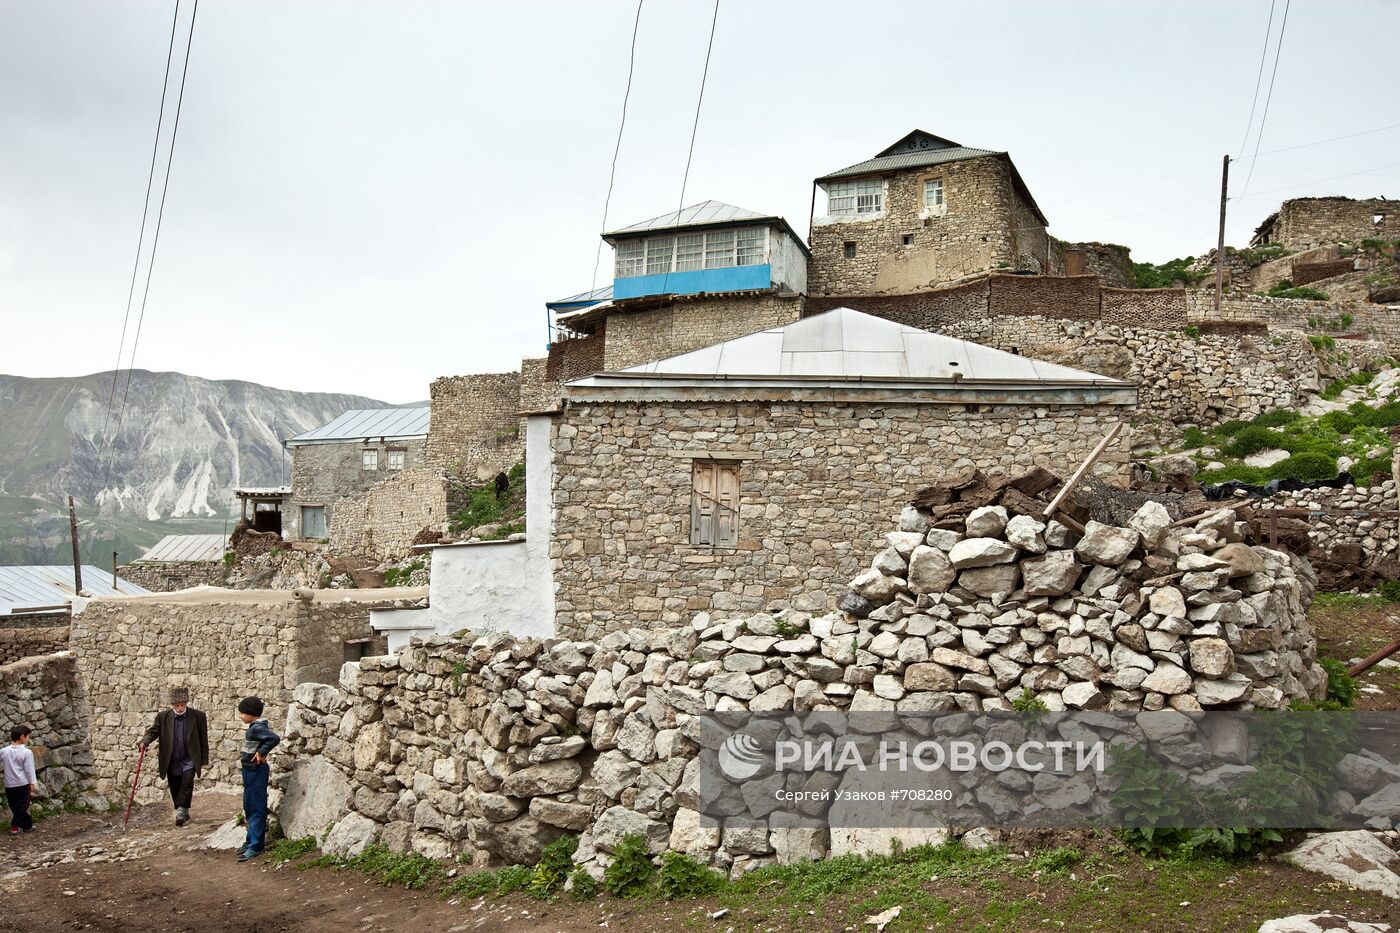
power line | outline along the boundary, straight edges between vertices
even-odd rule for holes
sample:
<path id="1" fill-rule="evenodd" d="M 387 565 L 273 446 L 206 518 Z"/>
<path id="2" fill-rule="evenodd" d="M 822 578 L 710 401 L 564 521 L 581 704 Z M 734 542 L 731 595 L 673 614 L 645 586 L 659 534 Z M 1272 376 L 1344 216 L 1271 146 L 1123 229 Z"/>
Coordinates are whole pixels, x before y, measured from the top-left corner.
<path id="1" fill-rule="evenodd" d="M 176 0 L 165 66 L 157 125 L 151 155 L 137 249 L 135 254 L 117 356 L 114 367 L 111 387 L 100 437 L 99 460 L 108 443 L 107 432 L 115 400 L 115 391 L 119 377 L 127 330 L 147 222 L 150 198 L 162 126 L 175 38 L 179 14 L 180 0 Z"/>
<path id="2" fill-rule="evenodd" d="M 1400 122 L 1373 129 L 1317 141 L 1267 151 L 1255 154 L 1255 159 L 1259 155 L 1270 155 L 1320 145 L 1327 143 L 1344 140 L 1400 128 Z"/>
<path id="3" fill-rule="evenodd" d="M 627 80 L 622 107 L 621 120 L 613 154 L 600 234 L 606 232 L 610 201 L 614 186 L 616 168 L 627 115 L 627 110 L 633 78 L 636 46 L 640 17 L 644 0 L 638 0 L 631 42 Z M 603 240 L 600 235 L 595 254 L 595 262 L 590 289 L 590 293 L 595 290 Z"/>
<path id="4" fill-rule="evenodd" d="M 688 177 L 692 162 L 694 147 L 707 78 L 716 26 L 720 0 L 715 0 L 714 8 L 706 55 L 702 72 L 702 76 L 690 141 L 678 208 L 678 223 L 679 213 L 684 207 L 685 192 L 688 182 Z"/>
<path id="5" fill-rule="evenodd" d="M 144 317 L 159 240 L 178 131 L 199 0 L 194 0 L 177 98 L 177 104 L 172 126 L 172 134 L 168 150 L 166 170 L 154 230 L 143 293 L 122 400 L 114 435 L 119 434 L 124 418 Z M 104 489 L 109 477 L 112 459 L 109 454 L 103 482 Z"/>
<path id="6" fill-rule="evenodd" d="M 1264 109 L 1255 140 L 1255 148 L 1252 160 L 1258 157 L 1259 149 L 1267 119 L 1274 87 L 1288 15 L 1291 8 L 1291 0 L 1286 0 L 1285 9 L 1276 45 L 1274 63 Z M 1240 196 L 1243 197 L 1247 193 L 1253 172 L 1253 160 Z"/>
<path id="7" fill-rule="evenodd" d="M 1261 51 L 1261 58 L 1256 79 L 1256 86 L 1254 90 L 1249 118 L 1247 122 L 1246 131 L 1238 154 L 1241 156 L 1248 141 L 1249 135 L 1257 105 L 1258 94 L 1262 83 L 1262 75 L 1266 61 L 1272 22 L 1276 4 L 1276 0 L 1271 0 L 1271 3 L 1265 37 Z"/>

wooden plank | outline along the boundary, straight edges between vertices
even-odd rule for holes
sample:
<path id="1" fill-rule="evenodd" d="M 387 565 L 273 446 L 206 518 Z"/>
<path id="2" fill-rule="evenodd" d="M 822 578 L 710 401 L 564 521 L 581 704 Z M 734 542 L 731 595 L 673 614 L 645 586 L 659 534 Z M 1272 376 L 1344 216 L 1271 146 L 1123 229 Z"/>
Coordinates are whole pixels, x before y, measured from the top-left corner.
<path id="1" fill-rule="evenodd" d="M 1099 443 L 1083 462 L 1060 491 L 1046 508 L 1044 513 L 1047 519 L 1053 515 L 1066 498 L 1078 485 L 1082 481 L 1094 464 L 1122 430 L 1123 423 L 1119 421 Z"/>
<path id="2" fill-rule="evenodd" d="M 1370 656 L 1360 661 L 1347 671 L 1350 676 L 1355 677 L 1362 673 L 1394 654 L 1400 650 L 1400 639 L 1397 640 L 1384 647 Z"/>

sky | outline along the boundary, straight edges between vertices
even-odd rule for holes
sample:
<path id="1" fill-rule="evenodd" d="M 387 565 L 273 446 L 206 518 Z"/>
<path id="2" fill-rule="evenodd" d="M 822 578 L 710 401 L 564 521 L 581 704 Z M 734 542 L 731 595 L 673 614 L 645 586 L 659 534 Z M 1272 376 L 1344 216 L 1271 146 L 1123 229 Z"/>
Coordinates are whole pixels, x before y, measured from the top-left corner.
<path id="1" fill-rule="evenodd" d="M 301 390 L 356 393 L 399 404 L 424 399 L 435 376 L 518 369 L 520 358 L 544 355 L 548 337 L 544 303 L 591 287 L 627 73 L 635 2 L 409 2 L 206 0 L 199 4 L 162 224 L 134 366 Z M 1234 155 L 1227 243 L 1244 246 L 1253 228 L 1287 196 L 1400 196 L 1400 125 L 1393 93 L 1394 36 L 1400 35 L 1400 2 L 1276 0 L 1262 89 L 1253 103 L 1271 2 L 797 2 L 721 0 L 684 203 L 715 199 L 786 218 L 805 233 L 814 177 L 870 157 L 916 127 L 974 147 L 1009 151 L 1059 238 L 1127 243 L 1138 261 L 1204 253 L 1215 243 L 1222 155 Z M 155 132 L 175 0 L 0 0 L 0 373 L 73 377 L 116 366 Z M 618 227 L 676 209 L 714 6 L 709 0 L 643 0 L 632 85 L 606 226 Z M 183 0 L 148 229 L 121 366 L 130 364 L 192 1 Z M 1289 13 L 1257 161 L 1251 161 L 1266 97 L 1285 5 Z M 596 282 L 611 281 L 610 251 L 605 247 Z"/>

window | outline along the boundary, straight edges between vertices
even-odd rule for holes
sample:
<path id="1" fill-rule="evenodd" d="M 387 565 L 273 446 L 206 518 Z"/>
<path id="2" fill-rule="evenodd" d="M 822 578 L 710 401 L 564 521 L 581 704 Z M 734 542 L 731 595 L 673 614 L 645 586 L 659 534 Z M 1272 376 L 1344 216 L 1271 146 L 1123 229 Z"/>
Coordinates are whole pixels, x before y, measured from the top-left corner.
<path id="1" fill-rule="evenodd" d="M 1377 213 L 1373 215 L 1373 225 L 1378 227 L 1384 224 L 1386 214 L 1382 213 Z"/>
<path id="2" fill-rule="evenodd" d="M 879 178 L 869 178 L 846 182 L 835 182 L 828 187 L 828 214 L 851 214 L 877 212 L 883 210 L 883 180 Z"/>
<path id="3" fill-rule="evenodd" d="M 767 228 L 759 227 L 740 228 L 737 232 L 737 251 L 736 266 L 760 265 L 765 262 Z"/>
<path id="4" fill-rule="evenodd" d="M 362 470 L 373 471 L 378 469 L 378 449 L 364 449 L 362 452 Z"/>
<path id="5" fill-rule="evenodd" d="M 857 244 L 853 241 L 845 241 L 843 245 L 844 258 L 849 259 L 854 259 L 857 255 Z"/>
<path id="6" fill-rule="evenodd" d="M 675 239 L 674 237 L 656 237 L 645 240 L 646 274 L 661 274 L 671 271 Z"/>
<path id="7" fill-rule="evenodd" d="M 676 239 L 676 271 L 686 271 L 697 270 L 703 267 L 704 245 L 704 234 L 679 235 Z"/>
<path id="8" fill-rule="evenodd" d="M 901 238 L 901 243 L 905 246 L 909 246 L 913 245 L 913 241 L 914 239 L 912 234 L 904 234 Z"/>
<path id="9" fill-rule="evenodd" d="M 645 262 L 644 256 L 645 240 L 635 239 L 618 242 L 616 249 L 616 277 L 621 278 L 636 276 L 643 274 Z"/>
<path id="10" fill-rule="evenodd" d="M 387 451 L 387 469 L 391 471 L 400 471 L 404 469 L 406 457 L 406 450 L 402 449 L 391 449 Z"/>
<path id="11" fill-rule="evenodd" d="M 356 639 L 343 641 L 343 662 L 356 662 L 379 653 L 374 639 Z"/>
<path id="12" fill-rule="evenodd" d="M 301 506 L 301 532 L 303 538 L 312 539 L 326 538 L 325 506 Z"/>
<path id="13" fill-rule="evenodd" d="M 735 231 L 731 230 L 710 232 L 705 235 L 704 265 L 705 269 L 730 267 L 735 265 L 734 251 L 735 247 Z"/>
<path id="14" fill-rule="evenodd" d="M 924 207 L 936 210 L 941 210 L 945 207 L 943 183 L 942 179 L 925 179 L 924 184 Z"/>
<path id="15" fill-rule="evenodd" d="M 695 460 L 693 464 L 693 475 L 690 542 L 693 546 L 737 548 L 740 502 L 739 461 Z"/>

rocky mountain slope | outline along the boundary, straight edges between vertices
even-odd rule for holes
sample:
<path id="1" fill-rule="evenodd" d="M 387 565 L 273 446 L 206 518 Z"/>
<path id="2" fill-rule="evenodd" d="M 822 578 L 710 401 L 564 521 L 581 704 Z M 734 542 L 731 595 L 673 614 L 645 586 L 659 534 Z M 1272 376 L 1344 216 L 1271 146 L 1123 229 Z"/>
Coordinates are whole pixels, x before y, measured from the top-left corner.
<path id="1" fill-rule="evenodd" d="M 238 381 L 214 381 L 182 374 L 135 371 L 120 428 L 109 424 L 110 448 L 103 444 L 103 429 L 113 374 L 108 372 L 73 378 L 30 378 L 0 375 L 0 538 L 0 563 L 68 562 L 66 495 L 75 496 L 86 559 L 105 567 L 116 550 L 121 561 L 129 560 L 164 534 L 218 531 L 235 518 L 232 488 L 241 485 L 278 485 L 285 479 L 283 439 L 325 422 L 348 408 L 387 407 L 386 403 L 355 395 L 294 392 Z"/>

